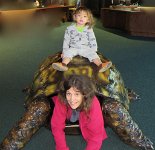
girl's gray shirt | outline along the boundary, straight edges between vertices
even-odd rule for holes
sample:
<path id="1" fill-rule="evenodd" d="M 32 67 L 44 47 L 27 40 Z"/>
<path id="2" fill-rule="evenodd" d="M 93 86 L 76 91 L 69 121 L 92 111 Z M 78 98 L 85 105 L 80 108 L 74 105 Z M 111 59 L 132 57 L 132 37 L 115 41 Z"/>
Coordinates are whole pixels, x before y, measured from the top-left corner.
<path id="1" fill-rule="evenodd" d="M 78 50 L 86 50 L 88 52 L 89 50 L 92 51 L 96 52 L 97 50 L 97 45 L 96 38 L 94 32 L 92 28 L 88 29 L 90 28 L 87 26 L 85 26 L 83 32 L 79 32 L 76 27 L 76 24 L 70 24 L 72 25 L 68 26 L 65 32 L 63 46 L 63 52 L 69 50 L 67 49 Z"/>

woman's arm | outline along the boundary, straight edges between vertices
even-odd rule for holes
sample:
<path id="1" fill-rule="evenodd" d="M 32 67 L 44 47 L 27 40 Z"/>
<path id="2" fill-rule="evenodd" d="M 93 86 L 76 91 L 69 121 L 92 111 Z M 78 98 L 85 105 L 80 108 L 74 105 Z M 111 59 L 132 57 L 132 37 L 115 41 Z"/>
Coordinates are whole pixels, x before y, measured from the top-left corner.
<path id="1" fill-rule="evenodd" d="M 55 105 L 53 113 L 51 120 L 51 126 L 52 134 L 53 134 L 56 146 L 56 150 L 69 150 L 69 149 L 66 143 L 66 139 L 64 131 L 65 127 L 65 122 L 67 114 L 66 106 L 60 102 L 57 96 L 53 97 L 53 98 Z"/>
<path id="2" fill-rule="evenodd" d="M 102 145 L 103 140 L 107 138 L 106 132 L 104 126 L 104 122 L 102 113 L 101 108 L 101 107 L 97 98 L 95 97 L 94 97 L 91 108 L 90 109 L 90 119 L 88 120 L 87 129 L 86 128 L 87 134 L 86 139 L 87 145 L 85 150 L 100 150 L 100 149 Z"/>

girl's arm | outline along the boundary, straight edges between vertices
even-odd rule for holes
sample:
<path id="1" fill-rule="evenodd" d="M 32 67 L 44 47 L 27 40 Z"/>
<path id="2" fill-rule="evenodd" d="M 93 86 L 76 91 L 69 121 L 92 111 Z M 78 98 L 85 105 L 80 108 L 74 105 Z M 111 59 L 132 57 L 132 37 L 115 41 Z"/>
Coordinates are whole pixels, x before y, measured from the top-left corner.
<path id="1" fill-rule="evenodd" d="M 53 134 L 56 146 L 56 150 L 69 150 L 69 149 L 66 143 L 66 139 L 64 131 L 65 127 L 65 122 L 67 113 L 66 106 L 60 102 L 57 96 L 53 97 L 53 98 L 55 105 L 53 113 L 51 120 L 51 126 L 52 134 Z"/>
<path id="2" fill-rule="evenodd" d="M 96 39 L 93 29 L 88 29 L 88 34 L 89 42 L 89 46 L 91 49 L 92 50 L 97 51 L 98 46 L 97 45 Z"/>
<path id="3" fill-rule="evenodd" d="M 70 34 L 68 28 L 67 28 L 65 32 L 63 44 L 63 51 L 65 51 L 69 49 L 70 38 Z"/>

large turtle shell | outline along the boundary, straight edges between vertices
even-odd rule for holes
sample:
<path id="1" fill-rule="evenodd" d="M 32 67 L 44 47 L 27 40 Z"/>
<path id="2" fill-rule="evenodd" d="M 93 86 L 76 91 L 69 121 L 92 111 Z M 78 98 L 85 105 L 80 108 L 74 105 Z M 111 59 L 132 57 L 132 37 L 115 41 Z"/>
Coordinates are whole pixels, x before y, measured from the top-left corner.
<path id="1" fill-rule="evenodd" d="M 136 148 L 141 149 L 153 150 L 153 144 L 142 132 L 137 125 L 133 120 L 126 108 L 128 108 L 129 100 L 131 92 L 129 90 L 129 98 L 128 95 L 128 91 L 124 86 L 123 81 L 120 74 L 117 70 L 114 65 L 106 71 L 102 73 L 98 73 L 98 67 L 94 64 L 89 62 L 88 59 L 78 56 L 74 58 L 68 65 L 69 69 L 65 72 L 61 72 L 53 69 L 52 67 L 52 63 L 61 61 L 61 53 L 57 53 L 57 54 L 53 56 L 49 56 L 41 65 L 34 77 L 34 79 L 31 85 L 27 90 L 28 94 L 26 99 L 26 103 L 27 110 L 23 116 L 19 121 L 16 126 L 12 128 L 7 136 L 0 145 L 0 149 L 19 149 L 23 148 L 25 144 L 29 141 L 33 134 L 43 125 L 49 124 L 50 119 L 50 115 L 52 115 L 53 108 L 52 101 L 48 101 L 48 97 L 58 93 L 57 87 L 64 77 L 69 75 L 74 74 L 88 75 L 94 82 L 97 88 L 97 95 L 101 104 L 104 115 L 105 123 L 114 130 L 115 133 L 126 143 Z M 70 134 L 74 134 L 78 131 L 73 127 L 69 127 L 66 131 Z M 108 60 L 100 54 L 99 55 L 102 61 L 103 62 Z"/>
<path id="2" fill-rule="evenodd" d="M 52 63 L 56 62 L 60 62 L 62 61 L 61 57 L 61 53 L 60 52 L 56 54 L 45 59 L 41 65 L 40 66 L 34 77 L 34 79 L 31 85 L 28 89 L 28 94 L 26 100 L 26 105 L 27 105 L 38 98 L 36 97 L 44 96 L 49 97 L 47 96 L 53 95 L 57 93 L 57 87 L 63 78 L 69 75 L 73 74 L 86 75 L 90 77 L 94 82 L 96 84 L 97 90 L 97 94 L 101 96 L 108 97 L 109 97 L 122 103 L 127 109 L 129 103 L 127 90 L 125 89 L 123 81 L 121 76 L 117 69 L 116 69 L 114 65 L 109 69 L 103 73 L 99 73 L 98 71 L 98 67 L 93 63 L 89 62 L 90 61 L 86 58 L 79 56 L 74 57 L 70 63 L 68 65 L 69 69 L 67 71 L 63 72 L 58 71 L 52 68 Z M 99 54 L 99 56 L 102 62 L 103 62 L 107 61 L 107 57 L 106 59 L 102 54 Z"/>

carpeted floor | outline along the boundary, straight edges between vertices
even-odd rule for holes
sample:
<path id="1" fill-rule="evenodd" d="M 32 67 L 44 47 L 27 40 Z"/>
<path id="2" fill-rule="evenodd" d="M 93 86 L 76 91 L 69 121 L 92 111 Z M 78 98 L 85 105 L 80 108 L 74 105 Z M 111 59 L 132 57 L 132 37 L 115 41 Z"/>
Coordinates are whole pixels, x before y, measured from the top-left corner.
<path id="1" fill-rule="evenodd" d="M 54 28 L 42 26 L 33 26 L 29 29 L 25 29 L 19 32 L 11 31 L 7 32 L 7 31 L 1 33 L 0 40 L 0 142 L 3 139 L 9 130 L 22 115 L 24 112 L 24 95 L 21 90 L 32 82 L 33 76 L 39 65 L 47 56 L 62 50 L 62 45 L 64 32 L 65 28 L 71 23 L 62 23 L 61 25 Z M 133 102 L 130 107 L 130 114 L 140 127 L 145 134 L 147 136 L 155 143 L 155 114 L 155 77 L 154 79 L 155 73 L 155 40 L 146 38 L 134 37 L 125 35 L 120 32 L 112 30 L 105 30 L 99 22 L 98 22 L 94 29 L 98 43 L 99 51 L 101 52 L 113 62 L 121 73 L 126 86 L 135 90 L 140 95 L 141 101 Z M 41 128 L 38 132 L 26 146 L 23 150 L 49 150 L 54 149 L 54 141 L 51 132 L 45 128 Z M 102 150 L 132 150 L 133 148 L 123 143 L 118 137 L 110 128 L 106 128 L 108 135 L 108 139 L 103 142 Z M 83 150 L 85 146 L 84 139 L 80 136 L 67 136 L 67 142 L 71 150 Z"/>

